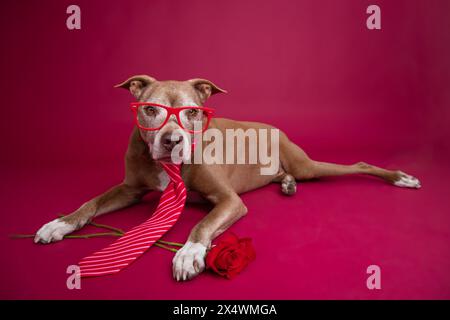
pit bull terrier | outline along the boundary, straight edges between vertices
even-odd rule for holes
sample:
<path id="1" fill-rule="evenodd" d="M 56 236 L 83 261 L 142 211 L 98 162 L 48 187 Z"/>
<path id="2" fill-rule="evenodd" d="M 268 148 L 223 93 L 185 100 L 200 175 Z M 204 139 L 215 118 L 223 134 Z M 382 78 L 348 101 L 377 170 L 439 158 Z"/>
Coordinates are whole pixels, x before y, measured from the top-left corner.
<path id="1" fill-rule="evenodd" d="M 205 256 L 212 240 L 223 232 L 239 219 L 247 214 L 247 209 L 238 194 L 264 186 L 272 182 L 280 183 L 282 192 L 287 195 L 296 193 L 296 182 L 320 177 L 353 174 L 366 174 L 378 177 L 398 187 L 420 188 L 420 183 L 418 179 L 401 171 L 395 170 L 388 170 L 361 162 L 350 165 L 342 165 L 316 161 L 309 158 L 307 154 L 280 131 L 279 136 L 279 170 L 271 175 L 260 175 L 260 164 L 184 164 L 182 168 L 182 177 L 188 191 L 195 191 L 211 203 L 214 207 L 192 230 L 184 246 L 176 254 L 173 260 L 173 276 L 177 281 L 191 279 L 203 271 L 205 267 Z M 174 138 L 174 132 L 181 129 L 179 118 L 170 116 L 162 127 L 154 131 L 142 130 L 138 125 L 133 128 L 125 158 L 126 173 L 123 182 L 84 204 L 70 215 L 51 221 L 40 228 L 35 237 L 34 242 L 47 243 L 62 240 L 64 236 L 82 227 L 95 217 L 136 203 L 151 190 L 162 191 L 170 181 L 159 162 L 168 160 L 174 147 L 182 145 L 183 148 L 190 148 L 188 132 L 182 129 L 183 134 Z M 130 78 L 115 87 L 126 88 L 140 102 L 146 102 L 176 108 L 184 106 L 203 106 L 206 100 L 213 94 L 226 92 L 210 81 L 202 79 L 193 79 L 186 81 L 159 81 L 147 75 L 138 75 Z M 270 125 L 252 122 L 243 122 L 220 118 L 213 118 L 208 126 L 224 132 L 228 129 L 273 129 Z"/>

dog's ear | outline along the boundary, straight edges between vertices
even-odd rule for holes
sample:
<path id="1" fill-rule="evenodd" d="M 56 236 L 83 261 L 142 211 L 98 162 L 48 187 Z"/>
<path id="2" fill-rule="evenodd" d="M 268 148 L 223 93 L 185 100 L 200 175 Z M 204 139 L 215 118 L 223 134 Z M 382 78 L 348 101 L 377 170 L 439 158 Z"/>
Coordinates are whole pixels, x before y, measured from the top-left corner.
<path id="1" fill-rule="evenodd" d="M 136 98 L 140 98 L 139 97 L 143 91 L 143 89 L 155 82 L 156 82 L 156 79 L 146 75 L 136 75 L 119 84 L 115 85 L 116 88 L 121 87 L 119 88 L 124 88 L 130 91 L 132 95 Z"/>
<path id="2" fill-rule="evenodd" d="M 220 88 L 210 81 L 209 80 L 201 79 L 192 79 L 187 81 L 195 88 L 198 93 L 200 97 L 201 102 L 203 103 L 212 95 L 218 93 L 226 93 L 228 92 Z"/>

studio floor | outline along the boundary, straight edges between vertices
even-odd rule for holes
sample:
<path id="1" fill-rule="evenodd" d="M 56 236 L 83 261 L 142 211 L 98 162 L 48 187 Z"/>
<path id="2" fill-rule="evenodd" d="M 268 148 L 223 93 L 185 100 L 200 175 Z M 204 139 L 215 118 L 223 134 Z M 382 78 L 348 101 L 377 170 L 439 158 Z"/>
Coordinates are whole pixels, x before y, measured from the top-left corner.
<path id="1" fill-rule="evenodd" d="M 106 277 L 83 279 L 80 290 L 69 290 L 66 286 L 66 268 L 83 257 L 109 244 L 113 238 L 71 239 L 49 245 L 36 245 L 31 239 L 11 240 L 7 235 L 19 233 L 32 233 L 59 214 L 71 212 L 85 201 L 123 179 L 121 158 L 104 165 L 54 166 L 37 170 L 30 168 L 2 169 L 2 208 L 1 241 L 2 259 L 0 277 L 2 299 L 347 299 L 450 299 L 450 215 L 448 211 L 448 185 L 450 170 L 445 159 L 437 160 L 426 153 L 384 152 L 361 150 L 340 153 L 316 151 L 314 156 L 320 160 L 337 161 L 347 163 L 362 160 L 381 166 L 400 169 L 420 178 L 423 187 L 419 190 L 397 188 L 371 177 L 353 176 L 331 178 L 301 183 L 295 196 L 288 197 L 281 194 L 279 185 L 273 184 L 241 196 L 249 209 L 249 214 L 230 229 L 239 236 L 252 238 L 257 254 L 257 259 L 235 279 L 227 280 L 207 271 L 191 281 L 177 283 L 171 276 L 172 253 L 154 246 L 129 267 L 118 274 Z M 156 205 L 159 195 L 153 192 L 141 204 L 100 217 L 96 221 L 128 230 L 146 219 Z M 164 240 L 184 242 L 191 228 L 207 213 L 207 205 L 189 204 L 177 224 L 165 235 Z M 381 290 L 369 290 L 366 285 L 367 267 L 374 264 L 381 268 Z M 89 226 L 78 233 L 87 233 L 99 229 Z"/>
<path id="2" fill-rule="evenodd" d="M 377 0 L 382 16 L 381 29 L 367 28 L 369 2 L 324 0 L 207 1 L 121 0 L 76 1 L 82 13 L 81 29 L 67 29 L 68 1 L 50 0 L 44 1 L 5 1 L 0 12 L 0 33 L 4 44 L 0 61 L 2 97 L 0 175 L 2 180 L 0 186 L 0 299 L 450 299 L 450 226 L 449 197 L 450 167 L 450 52 L 449 1 Z M 9 235 L 32 233 L 60 214 L 70 214 L 82 204 L 123 180 L 123 157 L 134 122 L 128 103 L 137 100 L 128 91 L 112 87 L 135 75 L 145 74 L 160 81 L 205 78 L 229 93 L 211 96 L 203 105 L 214 108 L 214 116 L 267 123 L 281 129 L 315 160 L 349 164 L 361 161 L 392 169 L 399 169 L 421 179 L 421 190 L 399 189 L 373 177 L 353 176 L 328 178 L 299 184 L 296 196 L 285 197 L 276 183 L 242 195 L 249 214 L 230 228 L 240 237 L 252 237 L 257 257 L 237 278 L 229 281 L 207 271 L 190 282 L 175 282 L 171 275 L 173 253 L 154 246 L 130 266 L 116 275 L 82 280 L 80 290 L 68 290 L 66 268 L 111 243 L 115 238 L 68 239 L 51 245 L 37 245 L 30 239 L 11 239 Z M 146 220 L 157 205 L 159 193 L 151 193 L 137 206 L 99 217 L 97 221 L 127 230 Z M 193 226 L 207 213 L 208 206 L 189 203 L 176 225 L 163 238 L 169 241 L 184 242 Z M 381 290 L 369 290 L 366 285 L 369 265 L 379 265 L 381 272 Z M 78 233 L 102 231 L 89 226 Z M 187 98 L 182 91 L 170 103 Z M 192 96 L 204 95 L 193 87 Z"/>

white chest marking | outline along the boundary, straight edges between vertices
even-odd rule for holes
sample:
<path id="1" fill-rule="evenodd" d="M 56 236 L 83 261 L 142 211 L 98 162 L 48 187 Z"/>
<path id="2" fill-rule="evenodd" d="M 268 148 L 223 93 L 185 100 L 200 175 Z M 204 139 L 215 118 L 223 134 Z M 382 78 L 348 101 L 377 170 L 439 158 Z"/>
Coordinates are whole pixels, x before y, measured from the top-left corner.
<path id="1" fill-rule="evenodd" d="M 158 181 L 157 190 L 160 191 L 164 191 L 167 186 L 169 183 L 170 179 L 166 172 L 163 169 L 158 175 Z"/>

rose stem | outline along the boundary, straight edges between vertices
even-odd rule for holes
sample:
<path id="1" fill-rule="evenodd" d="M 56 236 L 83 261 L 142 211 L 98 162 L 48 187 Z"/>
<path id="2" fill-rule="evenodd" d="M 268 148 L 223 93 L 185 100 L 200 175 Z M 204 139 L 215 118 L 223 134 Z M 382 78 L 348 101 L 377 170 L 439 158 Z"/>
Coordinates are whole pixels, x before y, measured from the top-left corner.
<path id="1" fill-rule="evenodd" d="M 156 242 L 157 243 L 154 243 L 155 246 L 168 250 L 173 252 L 177 252 L 179 250 L 172 248 L 168 247 L 164 245 L 160 244 Z"/>
<path id="2" fill-rule="evenodd" d="M 96 227 L 108 229 L 114 231 L 123 235 L 125 232 L 122 230 L 121 229 L 106 225 L 102 224 L 98 224 L 93 222 L 90 222 L 90 224 Z"/>
<path id="3" fill-rule="evenodd" d="M 64 238 L 71 239 L 85 239 L 94 237 L 109 236 L 118 236 L 118 237 L 122 236 L 121 234 L 117 233 L 93 233 L 95 234 L 76 235 L 70 235 L 64 236 Z M 19 234 L 15 235 L 12 235 L 9 237 L 14 238 L 31 238 L 36 236 L 34 235 L 28 235 Z"/>
<path id="4" fill-rule="evenodd" d="M 161 240 L 156 241 L 158 242 L 166 245 L 178 246 L 179 247 L 183 247 L 183 244 L 174 242 L 169 242 Z"/>
<path id="5" fill-rule="evenodd" d="M 126 233 L 122 230 L 118 228 L 103 224 L 98 224 L 92 221 L 90 221 L 89 224 L 101 228 L 105 228 L 110 230 L 115 231 L 123 235 Z M 169 242 L 161 240 L 157 240 L 156 242 L 167 245 L 182 247 L 183 247 L 184 244 L 173 242 Z M 64 215 L 60 215 L 60 217 L 64 217 Z"/>
<path id="6" fill-rule="evenodd" d="M 121 236 L 125 234 L 125 232 L 118 228 L 103 224 L 99 224 L 92 221 L 88 223 L 94 226 L 100 228 L 108 229 L 117 232 L 115 233 L 98 233 L 82 235 L 70 235 L 64 236 L 64 238 L 71 239 L 78 239 L 78 238 L 82 239 L 94 237 L 107 236 Z M 164 244 L 173 246 L 183 247 L 183 244 L 175 242 L 170 242 L 161 240 L 157 240 L 155 244 L 156 245 L 162 248 L 164 248 L 173 252 L 177 252 L 177 249 L 170 248 L 162 245 Z M 31 238 L 36 235 L 23 235 L 19 234 L 17 235 L 12 235 L 11 238 Z M 64 217 L 64 215 L 59 215 L 59 217 Z"/>
<path id="7" fill-rule="evenodd" d="M 91 221 L 88 223 L 96 227 L 101 228 L 108 229 L 114 231 L 118 233 L 122 234 L 126 233 L 124 231 L 118 228 L 103 224 L 99 224 L 92 221 Z M 64 215 L 59 215 L 60 217 L 64 217 Z"/>

